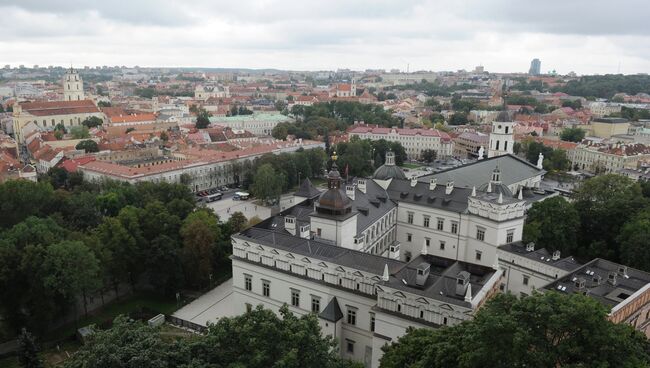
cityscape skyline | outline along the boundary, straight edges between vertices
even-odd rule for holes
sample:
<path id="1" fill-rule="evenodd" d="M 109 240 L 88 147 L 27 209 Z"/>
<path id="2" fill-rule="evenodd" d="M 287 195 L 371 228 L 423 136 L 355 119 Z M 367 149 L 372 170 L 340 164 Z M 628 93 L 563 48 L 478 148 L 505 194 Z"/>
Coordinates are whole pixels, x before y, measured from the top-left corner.
<path id="1" fill-rule="evenodd" d="M 200 67 L 299 70 L 374 69 L 427 70 L 442 71 L 463 69 L 470 70 L 480 64 L 489 72 L 526 72 L 531 58 L 544 60 L 543 74 L 553 69 L 562 75 L 572 71 L 579 74 L 644 73 L 650 70 L 650 51 L 636 46 L 648 42 L 650 30 L 638 9 L 645 5 L 639 0 L 625 0 L 619 5 L 620 16 L 610 19 L 609 3 L 602 1 L 576 1 L 564 5 L 561 12 L 554 11 L 552 6 L 527 1 L 513 4 L 503 1 L 493 1 L 488 4 L 472 1 L 461 4 L 440 4 L 436 1 L 411 0 L 404 2 L 381 1 L 377 2 L 361 1 L 350 4 L 341 1 L 309 4 L 270 1 L 241 4 L 197 3 L 192 9 L 173 1 L 153 2 L 141 1 L 120 5 L 119 13 L 113 6 L 95 2 L 76 2 L 0 1 L 0 10 L 12 21 L 0 26 L 4 36 L 0 42 L 3 51 L 2 65 L 137 65 L 145 67 Z"/>

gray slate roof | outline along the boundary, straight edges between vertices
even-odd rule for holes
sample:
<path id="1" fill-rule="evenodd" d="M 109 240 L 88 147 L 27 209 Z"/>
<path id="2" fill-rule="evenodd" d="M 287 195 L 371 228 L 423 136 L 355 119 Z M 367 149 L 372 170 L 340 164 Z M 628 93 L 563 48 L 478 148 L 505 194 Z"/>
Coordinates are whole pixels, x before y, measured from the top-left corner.
<path id="1" fill-rule="evenodd" d="M 535 176 L 546 174 L 546 171 L 538 169 L 537 167 L 513 155 L 503 155 L 486 159 L 476 161 L 476 162 L 424 176 L 420 177 L 418 181 L 429 183 L 431 178 L 436 178 L 439 185 L 445 183 L 450 180 L 453 180 L 456 187 L 471 188 L 475 186 L 478 187 L 490 181 L 493 170 L 498 166 L 501 171 L 501 182 L 508 186 Z"/>
<path id="2" fill-rule="evenodd" d="M 301 185 L 298 190 L 293 195 L 298 196 L 311 199 L 316 197 L 320 195 L 321 193 L 311 182 L 307 177 L 301 184 Z"/>
<path id="3" fill-rule="evenodd" d="M 576 260 L 571 256 L 554 260 L 552 258 L 552 254 L 545 248 L 536 249 L 532 251 L 526 251 L 526 245 L 522 242 L 515 242 L 500 246 L 499 249 L 503 251 L 511 253 L 542 263 L 567 271 L 573 270 L 581 266 L 581 263 Z"/>
<path id="4" fill-rule="evenodd" d="M 465 295 L 456 295 L 456 289 L 457 277 L 459 273 L 464 272 L 469 273 L 469 280 L 472 290 L 472 295 L 476 295 L 490 278 L 496 271 L 489 267 L 478 265 L 430 255 L 419 255 L 396 273 L 391 275 L 390 281 L 382 283 L 392 288 L 453 304 L 467 307 L 471 307 L 470 303 L 465 301 Z M 417 267 L 424 262 L 430 264 L 430 274 L 423 286 L 416 285 Z"/>
<path id="5" fill-rule="evenodd" d="M 568 294 L 585 292 L 587 296 L 591 297 L 608 307 L 612 308 L 622 302 L 650 282 L 650 273 L 627 267 L 625 273 L 621 272 L 621 268 L 625 266 L 609 261 L 600 258 L 596 258 L 570 273 L 564 277 L 551 283 L 544 288 L 546 290 L 554 290 L 558 292 Z M 616 283 L 614 286 L 608 281 L 609 273 L 616 274 Z M 584 289 L 580 289 L 575 283 L 581 279 L 585 281 Z"/>
<path id="6" fill-rule="evenodd" d="M 336 322 L 343 318 L 343 314 L 340 307 L 336 297 L 333 297 L 330 301 L 326 307 L 319 315 L 319 317 L 332 322 Z"/>
<path id="7" fill-rule="evenodd" d="M 432 192 L 429 188 L 429 182 L 417 182 L 415 187 L 411 187 L 411 180 L 403 180 L 393 179 L 387 189 L 388 194 L 392 200 L 396 201 L 416 204 L 434 208 L 438 208 L 459 213 L 464 213 L 467 209 L 468 203 L 467 199 L 471 194 L 472 189 L 461 188 L 455 187 L 451 194 L 446 195 L 446 181 L 442 183 L 438 182 L 436 187 Z"/>

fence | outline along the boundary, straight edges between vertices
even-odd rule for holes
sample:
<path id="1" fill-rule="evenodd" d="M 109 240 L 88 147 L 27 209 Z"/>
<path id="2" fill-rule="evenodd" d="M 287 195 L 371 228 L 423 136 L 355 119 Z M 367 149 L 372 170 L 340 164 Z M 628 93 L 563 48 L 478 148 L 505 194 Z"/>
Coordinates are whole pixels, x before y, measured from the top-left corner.
<path id="1" fill-rule="evenodd" d="M 165 318 L 167 322 L 171 324 L 179 327 L 183 327 L 200 333 L 204 333 L 207 332 L 207 327 L 188 321 L 169 315 L 165 315 Z"/>

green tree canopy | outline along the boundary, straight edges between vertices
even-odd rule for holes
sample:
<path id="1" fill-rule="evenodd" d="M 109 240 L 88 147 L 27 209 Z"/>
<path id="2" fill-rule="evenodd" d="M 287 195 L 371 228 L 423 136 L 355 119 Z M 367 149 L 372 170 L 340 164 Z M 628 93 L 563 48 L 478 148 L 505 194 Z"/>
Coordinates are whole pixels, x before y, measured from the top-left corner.
<path id="1" fill-rule="evenodd" d="M 550 251 L 560 250 L 563 254 L 568 255 L 574 254 L 577 250 L 577 237 L 580 227 L 580 217 L 573 205 L 563 198 L 558 196 L 539 202 L 535 202 L 527 213 L 523 239 L 526 242 L 534 242 L 539 248 L 546 248 Z"/>
<path id="2" fill-rule="evenodd" d="M 94 116 L 92 116 L 87 118 L 82 121 L 82 125 L 83 125 L 90 129 L 99 126 L 103 124 L 103 120 L 101 118 Z M 110 106 L 110 102 L 108 105 Z"/>
<path id="3" fill-rule="evenodd" d="M 253 184 L 251 188 L 254 195 L 258 198 L 268 202 L 278 199 L 283 189 L 285 181 L 285 174 L 281 172 L 276 172 L 271 164 L 262 164 L 255 173 Z"/>
<path id="4" fill-rule="evenodd" d="M 384 348 L 385 353 L 381 360 L 381 368 L 424 367 L 439 368 L 501 367 L 647 367 L 650 361 L 650 345 L 645 336 L 626 323 L 616 324 L 609 321 L 606 308 L 593 298 L 578 294 L 564 295 L 552 291 L 519 299 L 510 294 L 498 294 L 478 311 L 474 319 L 455 326 L 431 330 L 411 330 L 397 341 Z"/>
<path id="5" fill-rule="evenodd" d="M 573 142 L 579 142 L 583 140 L 585 136 L 585 131 L 582 129 L 575 127 L 577 128 L 565 128 L 560 134 L 560 136 L 561 140 Z"/>
<path id="6" fill-rule="evenodd" d="M 99 151 L 99 147 L 97 143 L 95 141 L 91 140 L 84 140 L 80 142 L 74 147 L 78 150 L 83 150 L 87 153 L 92 153 L 97 152 Z"/>

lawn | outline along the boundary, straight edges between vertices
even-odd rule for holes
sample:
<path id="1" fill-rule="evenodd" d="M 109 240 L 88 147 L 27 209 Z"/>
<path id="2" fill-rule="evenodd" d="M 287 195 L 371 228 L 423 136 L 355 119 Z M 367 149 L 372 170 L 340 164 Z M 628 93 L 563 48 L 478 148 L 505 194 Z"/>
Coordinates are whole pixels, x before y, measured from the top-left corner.
<path id="1" fill-rule="evenodd" d="M 419 164 L 409 163 L 404 163 L 400 166 L 410 169 L 417 169 L 422 167 L 423 166 Z"/>
<path id="2" fill-rule="evenodd" d="M 77 329 L 90 324 L 103 325 L 109 323 L 116 317 L 121 314 L 127 314 L 139 311 L 145 309 L 165 314 L 171 314 L 178 309 L 176 300 L 172 298 L 165 298 L 160 296 L 141 293 L 108 303 L 99 313 L 80 318 L 76 324 L 73 323 L 52 331 L 47 334 L 45 339 L 49 341 L 62 339 L 74 335 Z"/>

